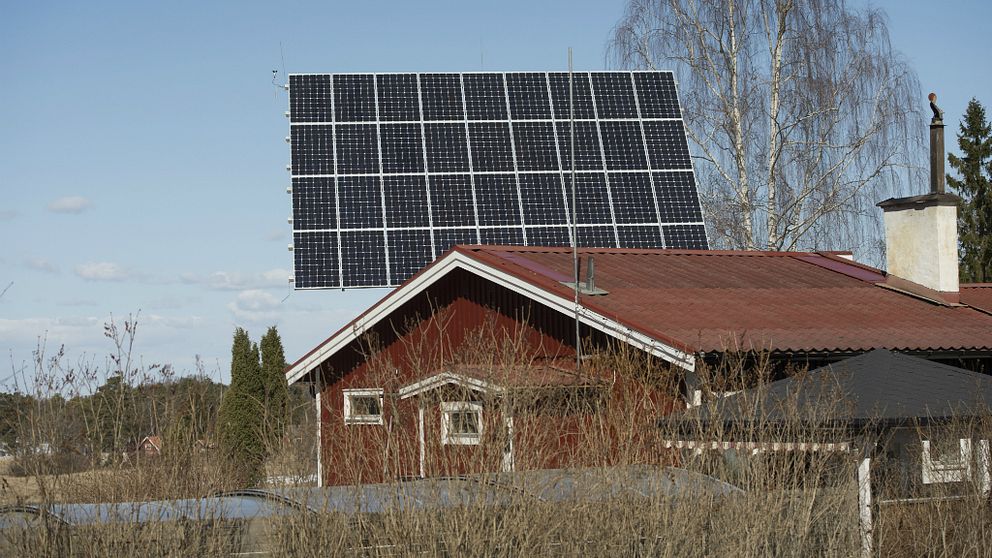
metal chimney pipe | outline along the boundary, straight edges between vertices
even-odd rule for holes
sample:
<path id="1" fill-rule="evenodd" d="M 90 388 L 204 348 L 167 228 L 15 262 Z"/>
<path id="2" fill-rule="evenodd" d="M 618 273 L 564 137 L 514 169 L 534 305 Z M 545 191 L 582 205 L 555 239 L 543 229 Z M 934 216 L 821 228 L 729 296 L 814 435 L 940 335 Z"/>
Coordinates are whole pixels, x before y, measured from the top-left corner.
<path id="1" fill-rule="evenodd" d="M 943 111 L 939 109 L 936 104 L 936 94 L 930 93 L 929 97 L 931 109 L 935 112 L 930 125 L 930 192 L 934 194 L 945 194 L 945 159 Z"/>
<path id="2" fill-rule="evenodd" d="M 593 256 L 590 255 L 588 258 L 588 263 L 586 271 L 586 281 L 585 288 L 588 293 L 592 293 L 595 292 L 595 277 L 594 279 L 595 268 Z"/>

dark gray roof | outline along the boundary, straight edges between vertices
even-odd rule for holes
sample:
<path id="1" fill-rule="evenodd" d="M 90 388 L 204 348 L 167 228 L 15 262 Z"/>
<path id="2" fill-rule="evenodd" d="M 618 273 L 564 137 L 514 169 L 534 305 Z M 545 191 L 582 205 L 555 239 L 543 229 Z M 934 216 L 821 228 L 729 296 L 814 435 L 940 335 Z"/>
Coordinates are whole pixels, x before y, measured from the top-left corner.
<path id="1" fill-rule="evenodd" d="M 807 424 L 859 427 L 871 424 L 916 423 L 923 424 L 984 415 L 992 405 L 992 377 L 919 358 L 880 349 L 821 368 L 726 397 L 690 413 L 690 417 L 699 419 L 705 423 L 716 421 L 728 423 L 780 423 L 799 418 Z"/>

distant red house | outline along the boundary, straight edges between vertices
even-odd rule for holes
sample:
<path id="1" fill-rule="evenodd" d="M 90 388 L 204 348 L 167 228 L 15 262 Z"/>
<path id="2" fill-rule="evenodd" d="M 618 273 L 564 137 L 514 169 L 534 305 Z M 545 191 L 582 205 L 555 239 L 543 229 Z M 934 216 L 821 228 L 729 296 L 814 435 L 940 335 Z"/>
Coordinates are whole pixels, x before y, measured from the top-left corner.
<path id="1" fill-rule="evenodd" d="M 578 312 L 583 342 L 594 348 L 631 346 L 658 374 L 677 379 L 678 390 L 629 385 L 608 366 L 586 365 L 575 369 L 575 315 L 570 248 L 457 246 L 286 369 L 288 380 L 314 384 L 321 416 L 321 479 L 333 484 L 467 472 L 481 465 L 504 470 L 550 467 L 574 462 L 584 448 L 578 426 L 624 393 L 651 404 L 642 410 L 651 421 L 692 397 L 693 374 L 698 365 L 732 351 L 765 351 L 779 361 L 817 365 L 880 348 L 982 368 L 992 355 L 992 314 L 967 302 L 976 294 L 937 291 L 854 262 L 844 253 L 580 249 L 584 267 L 595 258 L 595 285 L 582 295 Z M 524 346 L 525 365 L 504 365 L 485 360 L 485 351 L 468 359 L 459 356 L 482 337 Z M 519 438 L 521 431 L 541 432 L 548 433 L 538 443 Z M 514 405 L 526 394 L 531 412 L 522 413 Z"/>
<path id="2" fill-rule="evenodd" d="M 162 442 L 161 437 L 156 435 L 157 436 L 146 436 L 138 443 L 137 450 L 138 454 L 144 456 L 157 456 L 161 455 Z"/>

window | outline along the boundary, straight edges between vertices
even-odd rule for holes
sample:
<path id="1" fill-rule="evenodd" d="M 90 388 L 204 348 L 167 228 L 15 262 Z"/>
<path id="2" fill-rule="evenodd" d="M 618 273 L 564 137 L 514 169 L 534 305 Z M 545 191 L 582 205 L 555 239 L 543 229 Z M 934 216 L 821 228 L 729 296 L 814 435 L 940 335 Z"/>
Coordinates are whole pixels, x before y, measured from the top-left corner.
<path id="1" fill-rule="evenodd" d="M 441 428 L 442 444 L 455 445 L 478 445 L 483 431 L 482 417 L 482 404 L 471 402 L 441 402 L 442 417 Z"/>
<path id="2" fill-rule="evenodd" d="M 383 389 L 345 389 L 344 394 L 344 420 L 346 424 L 383 424 L 382 410 L 383 406 Z"/>
<path id="3" fill-rule="evenodd" d="M 924 484 L 959 482 L 966 480 L 970 477 L 971 469 L 971 439 L 948 439 L 940 442 L 932 442 L 926 439 L 922 443 L 922 475 Z"/>

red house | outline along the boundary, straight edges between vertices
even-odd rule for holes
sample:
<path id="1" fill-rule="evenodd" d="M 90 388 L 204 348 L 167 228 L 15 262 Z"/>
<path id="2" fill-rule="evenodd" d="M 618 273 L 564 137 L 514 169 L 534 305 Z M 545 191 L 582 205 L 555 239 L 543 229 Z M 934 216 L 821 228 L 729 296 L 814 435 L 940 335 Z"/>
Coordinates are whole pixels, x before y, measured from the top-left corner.
<path id="1" fill-rule="evenodd" d="M 775 362 L 817 365 L 880 348 L 987 370 L 992 352 L 992 322 L 983 287 L 940 291 L 854 262 L 844 253 L 581 249 L 583 267 L 595 262 L 594 285 L 583 285 L 578 312 L 571 280 L 573 259 L 569 248 L 459 246 L 434 262 L 289 367 L 287 380 L 313 383 L 321 416 L 321 480 L 333 484 L 470 472 L 479 469 L 506 470 L 609 463 L 612 455 L 634 445 L 628 440 L 611 448 L 591 449 L 582 437 L 594 416 L 608 408 L 643 416 L 645 424 L 696 396 L 692 388 L 696 366 L 735 351 L 765 351 Z M 649 382 L 618 375 L 612 362 L 584 361 L 578 371 L 575 364 L 576 315 L 585 348 L 627 350 Z M 634 455 L 634 461 L 664 460 L 665 453 Z M 649 437 L 649 426 L 632 435 Z"/>

